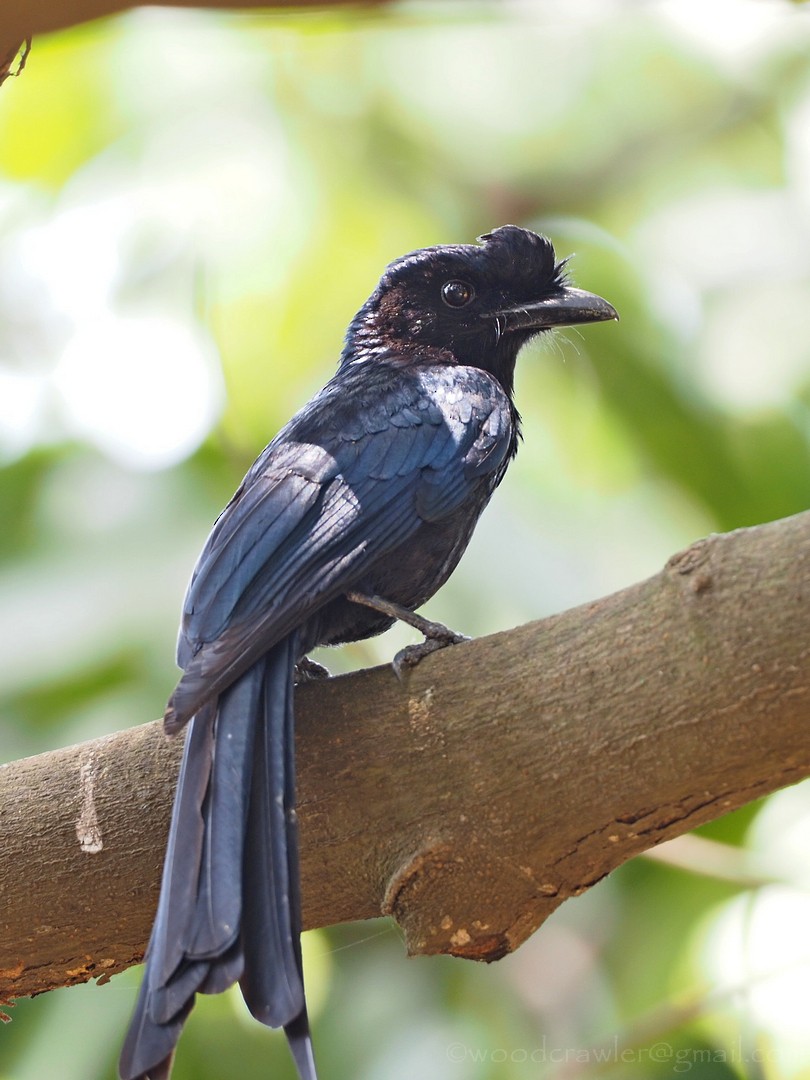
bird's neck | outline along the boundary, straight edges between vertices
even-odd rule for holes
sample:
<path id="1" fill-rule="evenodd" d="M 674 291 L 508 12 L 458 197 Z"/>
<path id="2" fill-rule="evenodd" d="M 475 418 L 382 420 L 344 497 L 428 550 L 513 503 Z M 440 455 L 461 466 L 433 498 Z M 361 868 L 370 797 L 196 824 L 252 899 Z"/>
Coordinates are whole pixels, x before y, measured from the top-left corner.
<path id="1" fill-rule="evenodd" d="M 460 362 L 451 349 L 434 346 L 411 338 L 380 333 L 373 324 L 362 322 L 357 327 L 351 326 L 339 361 L 339 369 L 368 362 L 382 362 L 402 368 L 455 364 Z"/>
<path id="2" fill-rule="evenodd" d="M 517 355 L 524 342 L 515 336 L 506 337 L 483 351 L 478 343 L 458 341 L 443 347 L 406 335 L 391 334 L 390 327 L 383 329 L 361 309 L 349 327 L 339 362 L 339 370 L 367 362 L 384 362 L 403 367 L 425 367 L 435 365 L 458 365 L 481 368 L 497 380 L 512 402 L 514 392 L 514 378 Z"/>

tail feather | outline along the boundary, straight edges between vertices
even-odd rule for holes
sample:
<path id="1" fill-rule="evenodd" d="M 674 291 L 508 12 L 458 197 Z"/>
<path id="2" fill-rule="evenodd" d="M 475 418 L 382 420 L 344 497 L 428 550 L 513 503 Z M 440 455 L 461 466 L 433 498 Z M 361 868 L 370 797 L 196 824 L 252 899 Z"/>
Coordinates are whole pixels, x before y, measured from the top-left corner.
<path id="1" fill-rule="evenodd" d="M 184 939 L 195 900 L 204 841 L 203 807 L 209 786 L 213 762 L 215 726 L 217 720 L 216 705 L 209 705 L 194 717 L 188 727 L 165 855 L 160 896 L 148 950 L 148 974 L 152 986 L 166 985 L 184 959 Z"/>
<path id="2" fill-rule="evenodd" d="M 142 981 L 133 1017 L 123 1045 L 118 1071 L 123 1080 L 130 1078 L 141 1080 L 169 1080 L 176 1045 L 184 1023 L 193 1006 L 194 999 L 193 992 L 185 1005 L 169 1022 L 157 1024 L 150 1015 L 149 1006 L 150 991 L 146 975 Z"/>
<path id="3" fill-rule="evenodd" d="M 223 992 L 240 979 L 244 966 L 243 945 L 240 937 L 222 957 L 218 958 L 216 965 L 208 964 L 209 971 L 204 981 L 200 984 L 198 992 L 211 995 Z"/>
<path id="4" fill-rule="evenodd" d="M 240 981 L 243 996 L 253 1017 L 272 1027 L 283 1026 L 302 1080 L 317 1080 L 305 1002 L 300 941 L 301 925 L 297 827 L 295 810 L 294 713 L 293 709 L 295 640 L 290 637 L 285 654 L 279 647 L 269 658 L 254 760 L 253 788 L 246 833 L 244 875 L 243 941 L 251 943 L 245 954 L 245 968 Z"/>
<path id="5" fill-rule="evenodd" d="M 302 1080 L 316 1080 L 305 1007 L 300 945 L 300 903 L 294 802 L 293 677 L 297 641 L 292 634 L 246 672 L 218 700 L 195 715 L 188 731 L 167 849 L 160 900 L 147 953 L 145 975 L 119 1065 L 121 1080 L 168 1080 L 176 1044 L 197 992 L 217 994 L 239 980 L 249 1009 L 264 1023 L 284 1027 Z"/>
<path id="6" fill-rule="evenodd" d="M 243 936 L 252 943 L 241 981 L 242 991 L 249 1009 L 258 1020 L 271 1026 L 281 1026 L 297 1016 L 304 1006 L 303 980 L 296 945 L 300 934 L 299 915 L 292 902 L 289 853 L 296 845 L 291 798 L 294 791 L 294 776 L 289 775 L 291 761 L 285 747 L 292 734 L 293 671 L 289 656 L 281 656 L 279 650 L 268 661 L 268 677 L 262 703 L 263 716 L 257 732 L 253 777 L 253 789 L 247 826 L 244 865 L 244 885 Z M 272 692 L 283 684 L 284 692 Z"/>
<path id="7" fill-rule="evenodd" d="M 299 1015 L 284 1027 L 286 1037 L 301 1080 L 317 1080 L 317 1076 L 308 1018 L 305 1005 Z"/>
<path id="8" fill-rule="evenodd" d="M 264 666 L 261 662 L 229 689 L 220 699 L 214 743 L 212 775 L 202 812 L 204 835 L 202 858 L 197 883 L 195 909 L 184 940 L 184 953 L 197 959 L 222 957 L 239 936 L 242 899 L 240 884 L 247 810 L 251 796 L 251 776 L 257 725 L 257 715 L 263 690 Z"/>

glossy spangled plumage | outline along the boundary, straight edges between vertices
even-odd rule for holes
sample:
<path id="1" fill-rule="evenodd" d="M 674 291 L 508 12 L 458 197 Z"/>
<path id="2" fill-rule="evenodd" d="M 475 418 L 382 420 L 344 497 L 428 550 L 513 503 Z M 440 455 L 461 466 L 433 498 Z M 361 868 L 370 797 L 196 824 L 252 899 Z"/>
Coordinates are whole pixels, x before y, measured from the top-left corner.
<path id="1" fill-rule="evenodd" d="M 238 979 L 248 1008 L 263 1023 L 284 1027 L 302 1080 L 316 1080 L 304 996 L 300 946 L 300 901 L 294 809 L 293 676 L 295 665 L 313 646 L 359 639 L 384 630 L 392 619 L 346 598 L 346 592 L 374 595 L 415 610 L 443 584 L 464 552 L 476 522 L 516 450 L 519 419 L 511 400 L 515 360 L 522 345 L 543 328 L 616 317 L 607 302 L 569 286 L 548 239 L 507 225 L 480 239 L 483 243 L 422 249 L 391 264 L 350 326 L 338 373 L 265 449 L 220 517 L 200 557 L 186 597 L 177 656 L 184 673 L 167 707 L 164 723 L 170 733 L 190 723 L 167 848 L 159 905 L 147 952 L 145 976 L 119 1065 L 123 1080 L 164 1080 L 169 1074 L 174 1047 L 197 992 L 218 993 Z"/>
<path id="2" fill-rule="evenodd" d="M 446 580 L 463 551 L 478 518 L 516 447 L 516 412 L 494 377 L 478 369 L 449 365 L 408 366 L 377 360 L 340 373 L 285 427 L 260 456 L 217 523 L 200 558 L 186 598 L 178 656 L 185 673 L 170 702 L 180 723 L 294 628 L 302 628 L 302 648 L 353 640 L 384 629 L 391 621 L 338 598 L 348 589 L 370 589 L 406 607 L 418 607 Z M 402 545 L 402 564 L 387 558 Z"/>

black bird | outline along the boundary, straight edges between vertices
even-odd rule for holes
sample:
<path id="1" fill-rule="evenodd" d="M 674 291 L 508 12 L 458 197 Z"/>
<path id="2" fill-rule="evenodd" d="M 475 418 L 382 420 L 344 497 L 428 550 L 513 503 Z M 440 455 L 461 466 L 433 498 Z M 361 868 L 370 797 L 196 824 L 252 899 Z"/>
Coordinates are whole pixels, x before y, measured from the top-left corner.
<path id="1" fill-rule="evenodd" d="M 301 965 L 298 853 L 294 807 L 293 685 L 313 646 L 358 640 L 385 631 L 398 617 L 428 632 L 429 640 L 398 657 L 399 668 L 460 636 L 412 615 L 445 582 L 463 554 L 479 517 L 517 449 L 521 421 L 512 399 L 517 353 L 529 339 L 549 328 L 618 318 L 612 306 L 600 297 L 571 287 L 549 239 L 509 224 L 481 237 L 479 245 L 440 246 L 419 250 L 392 263 L 350 325 L 336 374 L 265 448 L 219 518 L 200 556 L 185 601 L 177 655 L 183 674 L 163 718 L 169 735 L 189 726 L 168 843 L 159 904 L 146 956 L 146 972 L 119 1064 L 122 1080 L 162 1080 L 169 1076 L 174 1049 L 197 992 L 216 994 L 238 980 L 248 1008 L 261 1023 L 284 1028 L 301 1078 L 315 1080 Z"/>

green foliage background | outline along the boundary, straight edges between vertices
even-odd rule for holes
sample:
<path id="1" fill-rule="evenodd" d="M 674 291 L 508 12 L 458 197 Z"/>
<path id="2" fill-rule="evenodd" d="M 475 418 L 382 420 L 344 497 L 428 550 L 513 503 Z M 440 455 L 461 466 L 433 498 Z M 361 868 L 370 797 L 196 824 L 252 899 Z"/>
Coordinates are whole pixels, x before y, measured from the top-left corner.
<path id="1" fill-rule="evenodd" d="M 6 761 L 157 717 L 176 677 L 172 659 L 177 614 L 187 577 L 211 523 L 260 447 L 331 373 L 346 325 L 390 259 L 424 244 L 465 241 L 508 220 L 548 232 L 580 285 L 604 294 L 621 311 L 621 324 L 565 332 L 522 356 L 517 380 L 526 443 L 457 574 L 426 611 L 471 635 L 494 631 L 588 600 L 645 577 L 695 537 L 795 513 L 810 506 L 810 12 L 779 0 L 711 0 L 697 3 L 396 3 L 384 11 L 243 16 L 147 9 L 36 41 L 24 75 L 0 90 L 0 595 L 4 641 L 0 656 L 0 752 Z M 520 952 L 489 968 L 446 959 L 405 960 L 397 928 L 384 921 L 307 934 L 305 956 L 323 1079 L 618 1077 L 810 1077 L 810 901 L 807 890 L 810 794 L 801 786 L 707 828 L 709 872 L 697 873 L 694 848 L 682 847 L 680 867 L 639 859 L 560 911 Z M 133 970 L 104 987 L 84 986 L 19 1003 L 0 1033 L 0 1078 L 110 1078 L 139 975 Z M 176 1080 L 293 1075 L 282 1040 L 249 1021 L 235 994 L 199 1003 L 180 1045 Z M 384 662 L 409 636 L 401 630 L 328 657 L 333 669 Z"/>

